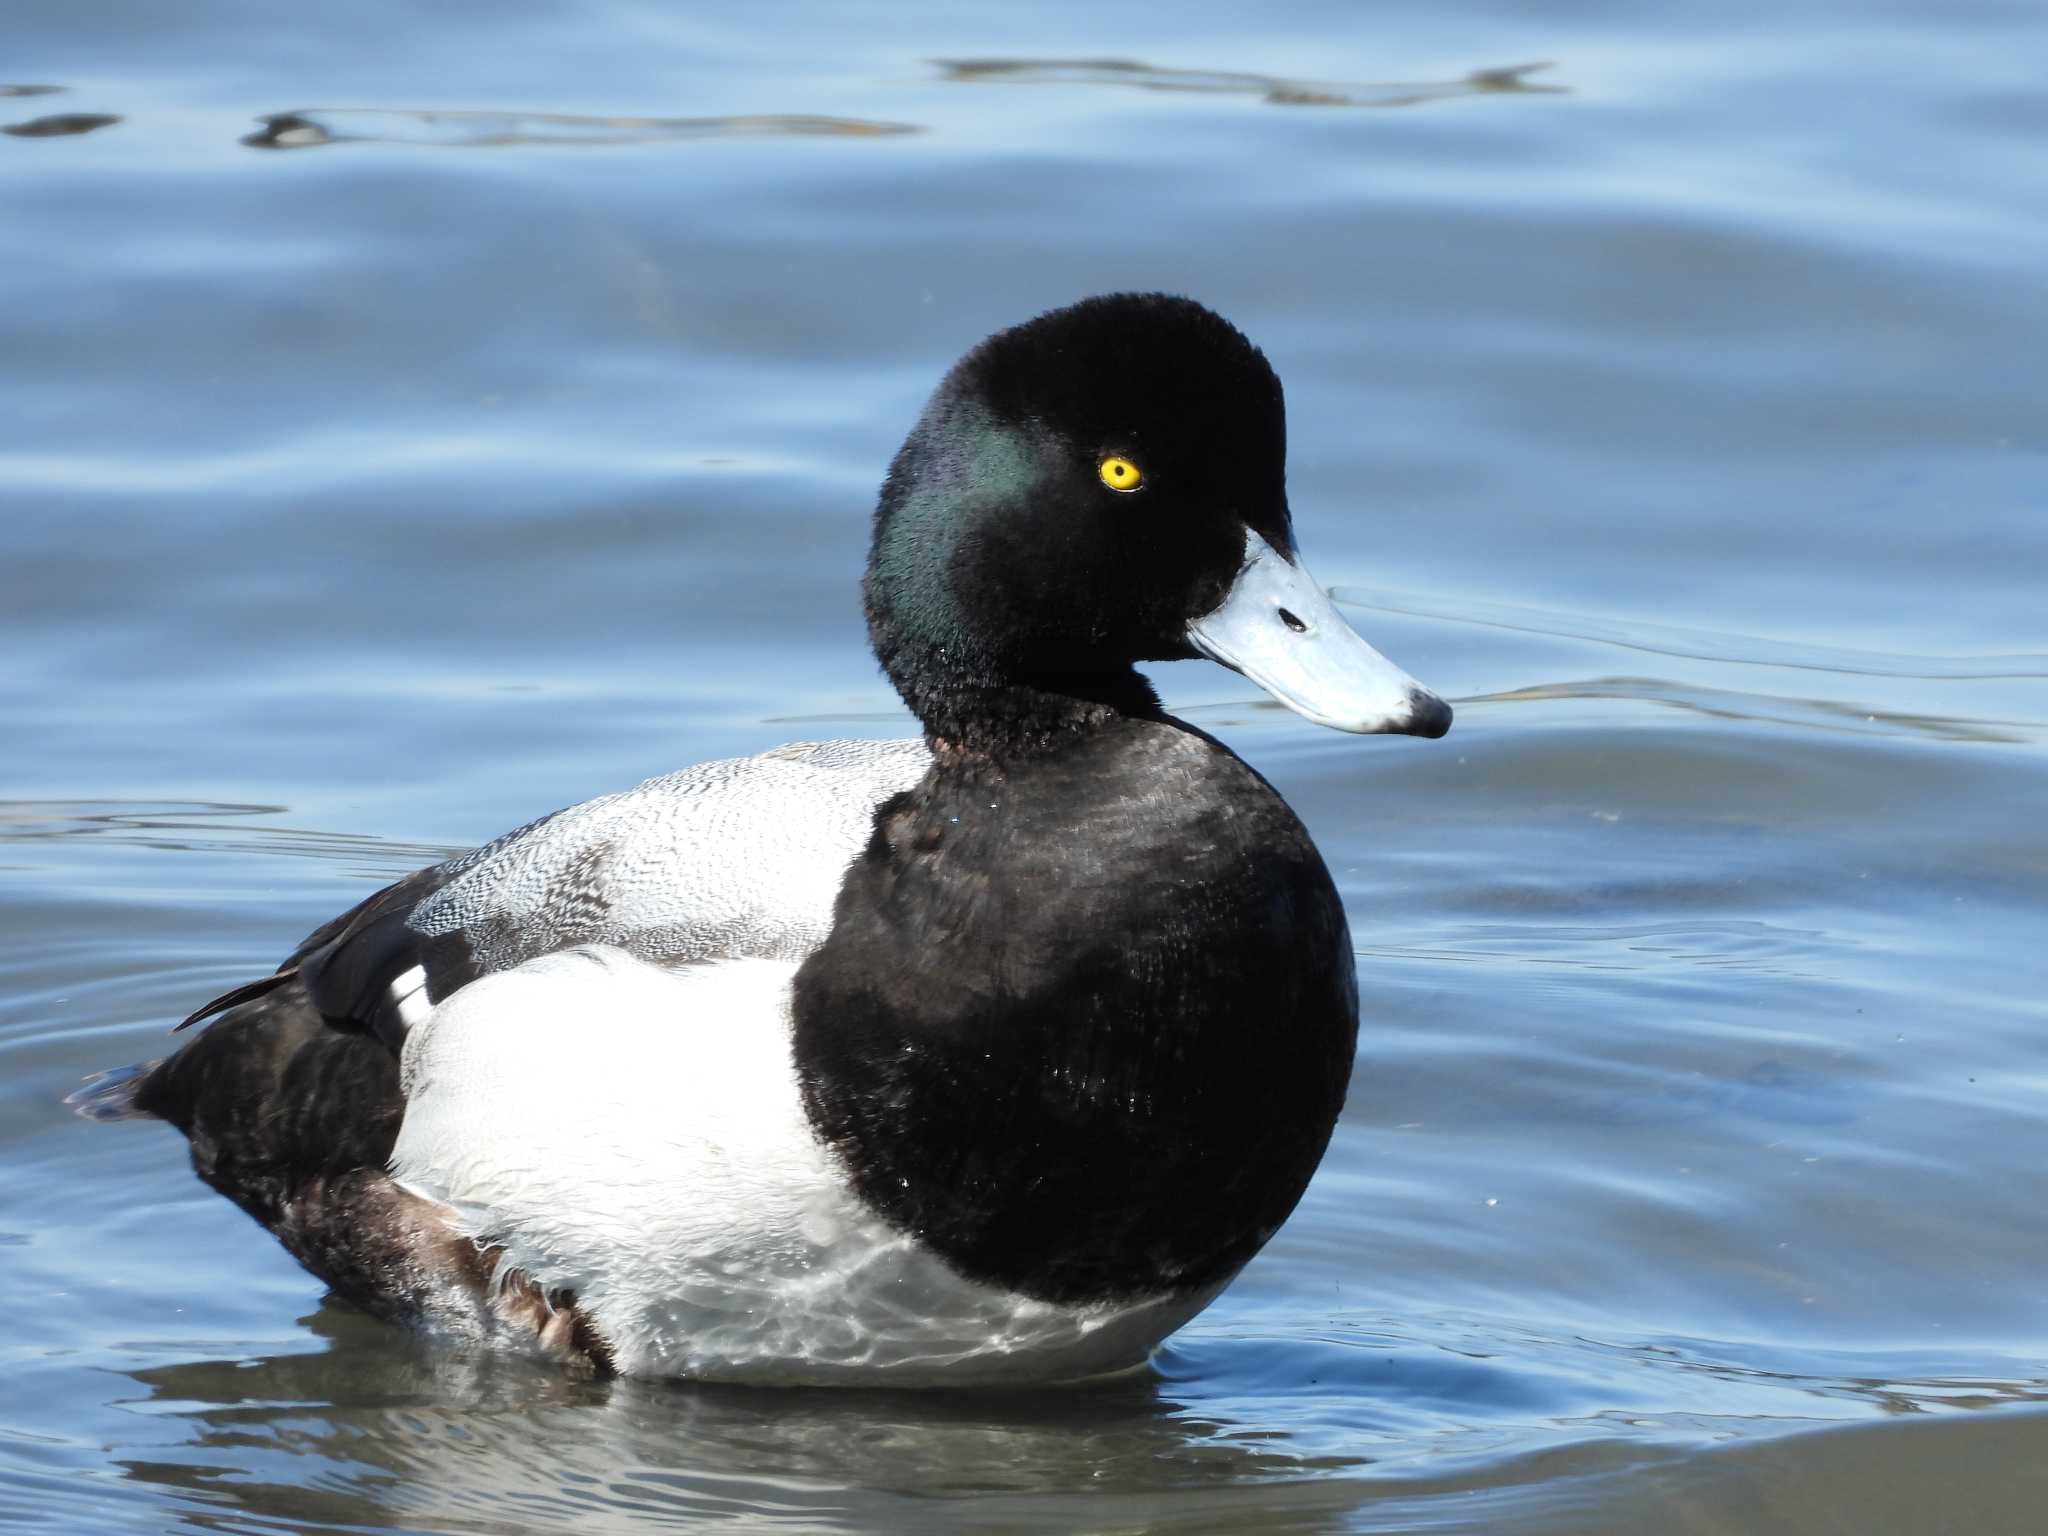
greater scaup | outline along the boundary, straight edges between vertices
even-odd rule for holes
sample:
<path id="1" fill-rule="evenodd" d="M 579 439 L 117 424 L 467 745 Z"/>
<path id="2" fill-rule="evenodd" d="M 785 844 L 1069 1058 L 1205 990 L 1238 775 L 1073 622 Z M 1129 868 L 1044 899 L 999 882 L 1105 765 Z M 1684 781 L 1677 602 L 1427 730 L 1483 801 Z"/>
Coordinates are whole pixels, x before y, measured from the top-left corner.
<path id="1" fill-rule="evenodd" d="M 891 465 L 876 511 L 864 600 L 875 654 L 924 729 L 922 741 L 807 743 L 687 770 L 560 812 L 383 890 L 308 937 L 279 970 L 204 1007 L 212 1025 L 168 1059 L 108 1075 L 76 1096 L 88 1115 L 161 1117 L 188 1135 L 195 1167 L 339 1294 L 383 1316 L 609 1371 L 745 1380 L 981 1383 L 1078 1379 L 1131 1366 L 1217 1294 L 1290 1213 L 1319 1161 L 1344 1099 L 1358 1021 L 1352 950 L 1337 890 L 1303 826 L 1274 789 L 1219 741 L 1165 713 L 1133 662 L 1207 654 L 1310 718 L 1346 731 L 1442 735 L 1451 711 L 1356 637 L 1297 559 L 1285 489 L 1283 391 L 1263 355 L 1209 309 L 1163 294 L 1094 297 L 987 338 L 949 371 Z"/>

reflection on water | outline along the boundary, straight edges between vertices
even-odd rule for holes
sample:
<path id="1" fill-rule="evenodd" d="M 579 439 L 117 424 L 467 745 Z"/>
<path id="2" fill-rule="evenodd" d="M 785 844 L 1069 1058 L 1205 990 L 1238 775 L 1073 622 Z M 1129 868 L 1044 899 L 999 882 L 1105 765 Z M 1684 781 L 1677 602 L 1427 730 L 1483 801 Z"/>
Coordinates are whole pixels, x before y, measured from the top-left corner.
<path id="1" fill-rule="evenodd" d="M 1936 1357 L 1900 1354 L 1874 1375 L 1866 1357 L 1766 1350 L 1697 1340 L 1556 1334 L 1512 1320 L 1458 1316 L 1346 1321 L 1276 1335 L 1197 1333 L 1171 1350 L 1164 1369 L 1087 1389 L 1033 1393 L 932 1393 L 724 1388 L 653 1382 L 575 1380 L 528 1362 L 424 1346 L 330 1302 L 300 1324 L 322 1347 L 283 1354 L 196 1359 L 123 1371 L 142 1391 L 123 1406 L 174 1434 L 119 1463 L 127 1477 L 212 1506 L 360 1529 L 482 1521 L 496 1531 L 686 1529 L 712 1517 L 749 1529 L 799 1525 L 921 1531 L 1098 1529 L 1111 1512 L 1206 1512 L 1217 1528 L 1250 1529 L 1285 1512 L 1287 1530 L 1383 1528 L 1367 1512 L 1380 1505 L 1397 1529 L 1400 1505 L 1426 1491 L 1473 1493 L 1533 1474 L 1549 1479 L 1656 1462 L 1675 1441 L 1767 1440 L 1813 1423 L 2003 1408 L 2048 1400 L 2048 1383 L 2018 1367 L 2008 1376 L 1947 1371 Z M 322 1470 L 311 1484 L 290 1469 L 308 1463 Z"/>
<path id="2" fill-rule="evenodd" d="M 0 128 L 0 133 L 19 138 L 49 138 L 81 135 L 123 121 L 119 115 L 84 113 L 51 114 Z"/>
<path id="3" fill-rule="evenodd" d="M 60 86 L 41 84 L 0 84 L 0 98 L 27 97 L 62 93 L 65 88 Z"/>
<path id="4" fill-rule="evenodd" d="M 1344 83 L 1310 81 L 1250 73 L 1160 67 L 1125 59 L 966 58 L 932 60 L 948 80 L 969 83 L 1113 85 L 1152 91 L 1257 96 L 1270 105 L 1393 108 L 1485 94 L 1569 94 L 1569 88 L 1530 80 L 1530 76 L 1554 66 L 1546 62 L 1478 69 L 1449 81 Z"/>
<path id="5" fill-rule="evenodd" d="M 919 133 L 917 125 L 861 119 L 799 114 L 772 114 L 677 118 L 450 110 L 346 109 L 310 108 L 265 115 L 262 127 L 239 142 L 257 148 L 292 149 L 347 142 L 384 143 L 463 148 L 548 145 L 612 145 L 742 137 L 871 138 Z"/>
<path id="6" fill-rule="evenodd" d="M 257 1358 L 202 1359 L 127 1372 L 144 1392 L 131 1408 L 181 1424 L 181 1439 L 123 1465 L 130 1478 L 274 1511 L 278 1492 L 231 1471 L 265 1450 L 316 1455 L 326 1470 L 324 1520 L 413 1522 L 517 1510 L 524 1528 L 606 1529 L 688 1523 L 711 1516 L 827 1515 L 844 1508 L 852 1484 L 857 1504 L 1013 1496 L 1080 1486 L 1109 1497 L 1224 1487 L 1307 1471 L 1290 1449 L 1190 1409 L 1149 1373 L 1077 1392 L 927 1393 L 813 1389 L 756 1390 L 641 1381 L 580 1382 L 525 1361 L 424 1345 L 331 1302 L 301 1323 L 325 1348 Z M 1314 1466 L 1322 1474 L 1361 1465 L 1355 1456 Z"/>

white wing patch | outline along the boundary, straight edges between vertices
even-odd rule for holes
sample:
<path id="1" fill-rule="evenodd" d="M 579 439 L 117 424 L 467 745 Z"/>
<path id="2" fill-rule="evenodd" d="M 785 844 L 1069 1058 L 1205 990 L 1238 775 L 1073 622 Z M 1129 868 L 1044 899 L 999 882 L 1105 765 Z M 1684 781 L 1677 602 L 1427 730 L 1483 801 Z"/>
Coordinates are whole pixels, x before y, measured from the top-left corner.
<path id="1" fill-rule="evenodd" d="M 427 978 L 423 966 L 414 965 L 393 979 L 387 990 L 391 1004 L 405 1030 L 410 1031 L 416 1028 L 431 1014 L 433 1005 L 427 991 Z"/>
<path id="2" fill-rule="evenodd" d="M 971 1282 L 858 1205 L 805 1119 L 790 1046 L 790 962 L 743 960 L 664 968 L 595 946 L 547 956 L 462 988 L 405 1038 L 402 1064 L 406 1110 L 391 1169 L 406 1186 L 455 1209 L 471 1236 L 505 1245 L 507 1259 L 546 1289 L 571 1287 L 625 1372 L 756 1381 L 984 1382 L 1069 1380 L 1129 1367 L 1209 1300 L 1209 1295 L 1121 1307 L 1062 1308 Z"/>

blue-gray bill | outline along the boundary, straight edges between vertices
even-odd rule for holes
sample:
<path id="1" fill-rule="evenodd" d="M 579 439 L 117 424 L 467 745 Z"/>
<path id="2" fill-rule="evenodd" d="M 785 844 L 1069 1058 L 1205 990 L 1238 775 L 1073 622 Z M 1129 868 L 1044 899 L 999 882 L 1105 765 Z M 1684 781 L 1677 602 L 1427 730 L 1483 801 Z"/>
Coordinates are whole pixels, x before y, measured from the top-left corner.
<path id="1" fill-rule="evenodd" d="M 1242 674 L 1292 710 L 1321 725 L 1354 733 L 1398 733 L 1441 738 L 1451 726 L 1450 705 L 1400 670 L 1354 632 L 1310 573 L 1247 529 L 1245 566 L 1219 606 L 1189 625 L 1188 638 L 1201 653 Z"/>

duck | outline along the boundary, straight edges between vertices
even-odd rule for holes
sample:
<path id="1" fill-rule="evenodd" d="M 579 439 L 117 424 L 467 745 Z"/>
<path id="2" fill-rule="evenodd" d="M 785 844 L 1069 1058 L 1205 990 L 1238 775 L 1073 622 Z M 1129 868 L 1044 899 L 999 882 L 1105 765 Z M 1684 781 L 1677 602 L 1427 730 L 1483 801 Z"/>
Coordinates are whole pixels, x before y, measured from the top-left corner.
<path id="1" fill-rule="evenodd" d="M 1452 710 L 1356 635 L 1301 560 L 1286 492 L 1284 391 L 1263 352 L 1200 302 L 1156 292 L 1086 298 L 986 337 L 946 372 L 887 470 L 874 514 L 862 596 L 874 656 L 922 729 L 912 740 L 804 742 L 689 768 L 565 809 L 391 884 L 307 936 L 275 970 L 210 1001 L 179 1026 L 207 1025 L 168 1056 L 94 1077 L 72 1100 L 89 1118 L 162 1120 L 186 1136 L 196 1175 L 256 1220 L 341 1301 L 427 1334 L 585 1372 L 772 1384 L 1008 1387 L 1085 1381 L 1134 1369 L 1217 1296 L 1290 1215 L 1324 1155 L 1351 1078 L 1360 1014 L 1350 931 L 1334 881 L 1302 822 L 1270 783 L 1216 737 L 1166 712 L 1139 662 L 1209 657 L 1313 722 L 1344 732 L 1442 737 Z"/>

